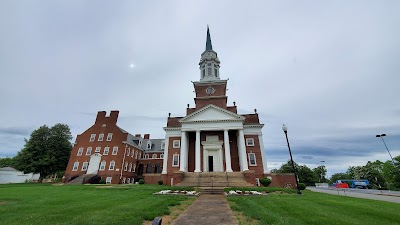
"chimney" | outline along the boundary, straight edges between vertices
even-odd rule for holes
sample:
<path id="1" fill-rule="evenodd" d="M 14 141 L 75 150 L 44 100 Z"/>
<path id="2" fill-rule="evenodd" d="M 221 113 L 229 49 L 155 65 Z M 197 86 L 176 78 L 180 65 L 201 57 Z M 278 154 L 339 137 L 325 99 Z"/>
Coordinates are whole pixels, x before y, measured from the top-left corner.
<path id="1" fill-rule="evenodd" d="M 104 111 L 98 111 L 96 119 L 95 124 L 99 123 L 103 120 L 104 120 L 106 116 L 106 112 Z"/>
<path id="2" fill-rule="evenodd" d="M 111 111 L 110 116 L 109 115 L 110 121 L 114 124 L 116 124 L 118 119 L 119 111 L 115 110 L 113 111 Z"/>
<path id="3" fill-rule="evenodd" d="M 135 134 L 135 137 L 139 137 L 140 139 L 141 135 L 142 134 Z"/>
<path id="4" fill-rule="evenodd" d="M 150 134 L 144 134 L 144 139 L 150 139 Z"/>

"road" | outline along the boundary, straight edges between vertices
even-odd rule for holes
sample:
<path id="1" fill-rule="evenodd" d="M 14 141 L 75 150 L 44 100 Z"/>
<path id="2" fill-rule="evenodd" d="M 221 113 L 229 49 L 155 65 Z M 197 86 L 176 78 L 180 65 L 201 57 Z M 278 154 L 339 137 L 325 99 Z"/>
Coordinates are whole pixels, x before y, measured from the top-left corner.
<path id="1" fill-rule="evenodd" d="M 392 191 L 368 189 L 363 189 L 341 188 L 337 188 L 339 189 L 334 188 L 312 187 L 307 187 L 307 189 L 316 192 L 326 193 L 329 194 L 346 196 L 360 198 L 370 199 L 391 202 L 400 203 L 400 192 L 398 191 Z"/>

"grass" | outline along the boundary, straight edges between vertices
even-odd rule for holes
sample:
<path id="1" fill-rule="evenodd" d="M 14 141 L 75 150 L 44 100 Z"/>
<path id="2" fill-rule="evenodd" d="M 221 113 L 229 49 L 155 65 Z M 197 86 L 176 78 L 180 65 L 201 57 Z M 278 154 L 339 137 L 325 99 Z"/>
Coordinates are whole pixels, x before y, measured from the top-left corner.
<path id="1" fill-rule="evenodd" d="M 187 196 L 175 196 L 153 195 L 153 193 L 161 190 L 170 189 L 170 186 L 150 185 L 133 185 L 103 186 L 81 185 L 77 186 L 71 185 L 54 186 L 45 184 L 12 184 L 8 185 L 0 185 L 0 224 L 72 224 L 142 224 L 144 220 L 152 220 L 156 217 L 170 213 L 169 207 L 179 205 L 181 201 L 188 200 Z"/>
<path id="2" fill-rule="evenodd" d="M 388 202 L 331 195 L 320 193 L 316 193 L 304 190 L 303 195 L 299 196 L 295 194 L 271 194 L 267 196 L 233 196 L 227 197 L 232 209 L 239 212 L 248 218 L 248 220 L 239 219 L 240 224 L 250 224 L 299 225 L 320 225 L 338 224 L 342 225 L 349 224 L 362 224 L 391 225 L 400 224 L 400 204 Z"/>

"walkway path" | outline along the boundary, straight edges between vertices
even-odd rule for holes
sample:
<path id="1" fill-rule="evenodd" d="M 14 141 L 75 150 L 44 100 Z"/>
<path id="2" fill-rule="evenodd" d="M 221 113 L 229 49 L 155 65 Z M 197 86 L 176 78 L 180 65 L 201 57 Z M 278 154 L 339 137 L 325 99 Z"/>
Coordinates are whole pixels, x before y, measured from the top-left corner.
<path id="1" fill-rule="evenodd" d="M 398 193 L 394 192 L 390 193 L 386 192 L 387 193 L 383 192 L 382 194 L 378 192 L 369 192 L 366 190 L 363 191 L 365 192 L 361 192 L 361 190 L 353 189 L 355 190 L 349 189 L 338 189 L 338 190 L 334 188 L 325 188 L 307 187 L 307 189 L 312 191 L 336 195 L 348 196 L 352 197 L 369 199 L 385 201 L 390 202 L 400 203 L 400 196 Z"/>
<path id="2" fill-rule="evenodd" d="M 229 205 L 227 200 L 224 195 L 212 195 L 204 194 L 197 198 L 176 220 L 171 223 L 171 225 L 238 225 L 238 224 Z"/>

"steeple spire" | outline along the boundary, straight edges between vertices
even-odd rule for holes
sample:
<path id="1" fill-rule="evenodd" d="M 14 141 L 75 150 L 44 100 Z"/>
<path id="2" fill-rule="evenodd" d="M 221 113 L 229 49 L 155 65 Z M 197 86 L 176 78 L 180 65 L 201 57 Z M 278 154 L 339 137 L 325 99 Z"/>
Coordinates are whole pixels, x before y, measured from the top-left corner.
<path id="1" fill-rule="evenodd" d="M 206 49 L 205 49 L 206 51 L 211 50 L 212 52 L 213 48 L 212 50 L 212 45 L 211 40 L 210 33 L 208 25 L 207 26 L 207 34 Z"/>

